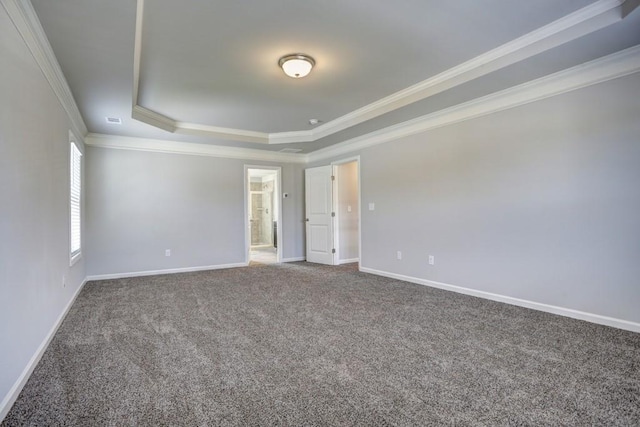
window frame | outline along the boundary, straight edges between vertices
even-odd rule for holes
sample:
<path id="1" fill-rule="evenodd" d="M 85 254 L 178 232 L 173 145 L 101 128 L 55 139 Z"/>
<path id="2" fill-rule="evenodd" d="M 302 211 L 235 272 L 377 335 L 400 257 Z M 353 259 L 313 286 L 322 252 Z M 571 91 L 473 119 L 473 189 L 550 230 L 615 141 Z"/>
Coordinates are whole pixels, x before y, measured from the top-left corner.
<path id="1" fill-rule="evenodd" d="M 82 257 L 82 158 L 83 154 L 76 142 L 76 138 L 70 132 L 69 177 L 70 175 L 69 188 L 69 243 L 70 265 L 71 267 Z M 77 229 L 77 247 L 74 245 L 76 238 L 74 231 Z M 77 221 L 77 227 L 73 226 Z"/>

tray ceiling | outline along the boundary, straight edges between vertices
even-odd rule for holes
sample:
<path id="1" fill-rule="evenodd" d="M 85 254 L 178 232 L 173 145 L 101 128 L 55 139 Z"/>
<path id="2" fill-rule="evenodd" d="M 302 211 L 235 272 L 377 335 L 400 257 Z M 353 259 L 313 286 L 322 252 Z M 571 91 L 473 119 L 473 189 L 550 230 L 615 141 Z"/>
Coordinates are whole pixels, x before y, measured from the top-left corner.
<path id="1" fill-rule="evenodd" d="M 97 0 L 31 0 L 90 132 L 275 150 L 293 146 L 306 152 L 491 93 L 640 43 L 637 13 L 622 21 L 621 1 L 567 0 L 537 0 L 533 2 L 515 2 L 511 0 L 462 0 L 454 2 L 411 0 L 397 2 L 327 1 L 320 2 L 278 1 L 215 2 L 154 0 L 118 0 L 106 2 Z M 284 75 L 277 65 L 278 57 L 295 51 L 312 55 L 318 63 L 308 77 L 295 80 Z M 122 117 L 123 125 L 109 125 L 104 117 Z M 323 121 L 319 126 L 308 125 L 311 117 Z"/>

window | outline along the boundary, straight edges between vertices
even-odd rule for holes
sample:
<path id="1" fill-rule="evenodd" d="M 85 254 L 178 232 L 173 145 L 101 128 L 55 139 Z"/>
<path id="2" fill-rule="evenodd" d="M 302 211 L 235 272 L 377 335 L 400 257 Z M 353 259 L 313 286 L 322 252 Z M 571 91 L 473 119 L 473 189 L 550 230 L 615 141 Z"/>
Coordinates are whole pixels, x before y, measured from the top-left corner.
<path id="1" fill-rule="evenodd" d="M 73 140 L 70 145 L 70 248 L 71 266 L 80 257 L 81 251 L 81 158 L 82 154 Z"/>

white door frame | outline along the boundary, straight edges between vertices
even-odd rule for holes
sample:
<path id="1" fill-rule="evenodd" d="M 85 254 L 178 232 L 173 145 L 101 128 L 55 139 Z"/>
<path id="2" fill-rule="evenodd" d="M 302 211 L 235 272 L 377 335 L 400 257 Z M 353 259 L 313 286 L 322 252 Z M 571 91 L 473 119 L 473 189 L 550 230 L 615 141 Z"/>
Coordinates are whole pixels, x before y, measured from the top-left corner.
<path id="1" fill-rule="evenodd" d="M 338 265 L 340 263 L 339 250 L 339 230 L 338 223 L 339 219 L 338 204 L 338 190 L 337 192 L 339 178 L 337 171 L 337 166 L 348 163 L 356 162 L 357 169 L 358 191 L 358 267 L 361 268 L 362 262 L 362 225 L 361 220 L 362 216 L 361 189 L 361 170 L 360 155 L 350 157 L 334 161 L 331 163 L 332 169 L 332 173 L 335 178 L 333 185 L 333 198 L 332 203 L 335 214 L 333 232 L 334 246 L 336 250 L 334 261 L 334 265 Z"/>
<path id="2" fill-rule="evenodd" d="M 276 178 L 274 192 L 274 203 L 277 203 L 278 208 L 277 223 L 277 235 L 276 233 L 277 243 L 276 254 L 278 263 L 282 263 L 283 245 L 283 241 L 282 237 L 283 231 L 283 224 L 282 217 L 283 211 L 281 191 L 282 187 L 281 177 L 282 173 L 282 168 L 278 166 L 250 165 L 244 164 L 244 216 L 245 238 L 245 263 L 248 265 L 250 261 L 251 235 L 248 206 L 249 206 L 250 188 L 249 169 L 253 169 L 272 170 L 276 172 Z"/>

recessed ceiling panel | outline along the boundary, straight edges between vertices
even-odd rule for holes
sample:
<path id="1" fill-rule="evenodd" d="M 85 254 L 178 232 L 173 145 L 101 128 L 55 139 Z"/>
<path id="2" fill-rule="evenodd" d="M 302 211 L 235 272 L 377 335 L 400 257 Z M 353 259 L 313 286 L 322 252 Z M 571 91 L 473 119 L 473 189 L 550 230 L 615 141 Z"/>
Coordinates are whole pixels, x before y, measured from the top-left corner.
<path id="1" fill-rule="evenodd" d="M 272 133 L 310 129 L 309 118 L 316 118 L 327 122 L 459 64 L 589 4 L 593 0 L 537 0 L 533 2 L 515 2 L 511 0 L 462 0 L 451 2 L 436 0 L 408 0 L 396 2 L 374 2 L 335 0 L 312 2 L 294 0 L 223 2 L 178 2 L 170 0 L 145 1 L 142 41 L 139 104 L 178 121 Z M 277 61 L 283 55 L 298 52 L 309 54 L 318 62 L 310 75 L 302 79 L 290 79 L 278 68 Z"/>
<path id="2" fill-rule="evenodd" d="M 325 124 L 476 57 L 591 4 L 597 0 L 546 0 L 524 1 L 502 0 L 403 0 L 392 2 L 344 0 L 340 1 L 246 0 L 233 2 L 146 0 L 143 15 L 138 105 L 179 122 L 270 133 L 315 129 L 308 121 L 316 118 Z M 305 153 L 498 90 L 622 49 L 638 39 L 633 33 L 638 11 L 619 23 L 539 54 L 521 57 L 520 61 L 422 99 L 381 112 L 376 118 L 352 122 L 313 142 L 278 145 L 232 140 L 221 136 L 172 133 L 131 118 L 134 95 L 134 50 L 136 23 L 136 0 L 31 0 L 33 4 L 90 132 L 273 150 L 296 147 Z M 288 78 L 278 66 L 278 58 L 289 53 L 306 53 L 317 61 L 310 75 L 301 79 Z M 107 124 L 105 117 L 121 117 L 122 126 Z"/>

